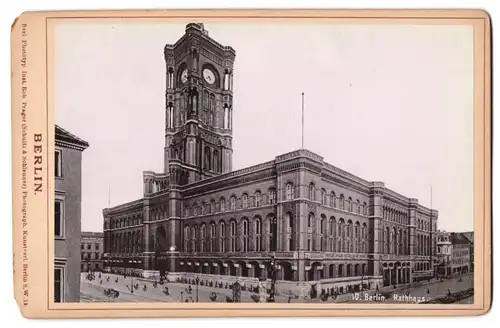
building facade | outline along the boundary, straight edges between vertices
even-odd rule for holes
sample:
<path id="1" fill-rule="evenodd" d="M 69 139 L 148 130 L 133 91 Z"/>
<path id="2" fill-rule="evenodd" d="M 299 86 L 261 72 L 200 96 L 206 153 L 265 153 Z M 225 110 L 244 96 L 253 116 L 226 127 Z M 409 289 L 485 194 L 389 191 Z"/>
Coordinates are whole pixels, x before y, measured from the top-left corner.
<path id="1" fill-rule="evenodd" d="M 103 270 L 103 253 L 104 249 L 103 240 L 103 232 L 81 232 L 81 271 L 84 272 L 95 271 L 99 271 Z"/>
<path id="2" fill-rule="evenodd" d="M 450 239 L 452 246 L 452 266 L 451 270 L 453 275 L 458 275 L 465 274 L 470 272 L 470 258 L 471 254 L 470 249 L 470 244 L 469 240 L 465 237 L 463 233 L 451 233 Z"/>
<path id="3" fill-rule="evenodd" d="M 474 232 L 464 232 L 463 234 L 464 236 L 467 240 L 469 244 L 470 263 L 469 270 L 470 272 L 474 272 Z"/>
<path id="4" fill-rule="evenodd" d="M 297 284 L 317 283 L 343 291 L 366 285 L 370 287 L 399 284 L 432 277 L 436 260 L 436 228 L 438 212 L 420 205 L 417 199 L 409 198 L 389 189 L 381 182 L 367 181 L 325 162 L 321 156 L 304 149 L 277 156 L 269 162 L 232 172 L 233 65 L 236 52 L 230 47 L 222 46 L 210 37 L 202 24 L 187 24 L 185 35 L 176 43 L 165 47 L 166 73 L 166 115 L 164 172 L 158 173 L 147 171 L 143 173 L 144 191 L 142 199 L 103 210 L 105 261 L 106 270 L 118 272 L 135 270 L 147 277 L 167 272 L 223 278 L 254 279 L 267 277 L 270 259 L 273 255 L 278 265 L 277 280 Z"/>
<path id="5" fill-rule="evenodd" d="M 437 231 L 437 249 L 438 265 L 437 274 L 442 277 L 450 277 L 452 274 L 452 251 L 453 247 L 450 238 L 450 233 L 443 231 Z"/>
<path id="6" fill-rule="evenodd" d="M 80 298 L 80 241 L 81 219 L 82 152 L 89 146 L 87 142 L 77 137 L 56 125 L 55 136 L 55 159 L 54 163 L 55 183 L 54 220 L 55 251 L 54 258 L 54 294 L 55 302 L 79 302 Z"/>

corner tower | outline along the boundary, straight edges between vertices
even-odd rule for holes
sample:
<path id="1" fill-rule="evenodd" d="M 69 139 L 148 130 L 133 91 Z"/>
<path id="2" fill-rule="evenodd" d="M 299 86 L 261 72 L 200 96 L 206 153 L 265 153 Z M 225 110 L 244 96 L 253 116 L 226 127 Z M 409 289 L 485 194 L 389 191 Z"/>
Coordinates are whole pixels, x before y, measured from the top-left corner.
<path id="1" fill-rule="evenodd" d="M 186 26 L 185 33 L 175 44 L 165 46 L 164 52 L 166 64 L 166 109 L 164 163 L 164 172 L 170 174 L 172 183 L 181 185 L 230 172 L 232 168 L 233 68 L 235 57 L 235 50 L 228 46 L 223 46 L 210 37 L 203 24 L 199 23 L 191 23 Z"/>

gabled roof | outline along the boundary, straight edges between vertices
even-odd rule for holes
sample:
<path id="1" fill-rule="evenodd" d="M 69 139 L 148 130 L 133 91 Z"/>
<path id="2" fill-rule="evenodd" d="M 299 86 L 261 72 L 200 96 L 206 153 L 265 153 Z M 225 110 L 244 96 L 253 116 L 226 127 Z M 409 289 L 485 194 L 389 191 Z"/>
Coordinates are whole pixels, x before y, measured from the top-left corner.
<path id="1" fill-rule="evenodd" d="M 470 243 L 474 243 L 474 233 L 473 231 L 471 232 L 464 232 L 463 234 L 464 236 Z"/>
<path id="2" fill-rule="evenodd" d="M 452 233 L 450 237 L 450 240 L 452 244 L 471 244 L 471 240 L 470 242 L 469 239 L 465 237 L 464 233 Z"/>
<path id="3" fill-rule="evenodd" d="M 56 145 L 58 145 L 64 147 L 77 149 L 82 151 L 88 147 L 90 145 L 84 140 L 79 138 L 73 134 L 57 125 L 55 127 L 55 139 Z"/>

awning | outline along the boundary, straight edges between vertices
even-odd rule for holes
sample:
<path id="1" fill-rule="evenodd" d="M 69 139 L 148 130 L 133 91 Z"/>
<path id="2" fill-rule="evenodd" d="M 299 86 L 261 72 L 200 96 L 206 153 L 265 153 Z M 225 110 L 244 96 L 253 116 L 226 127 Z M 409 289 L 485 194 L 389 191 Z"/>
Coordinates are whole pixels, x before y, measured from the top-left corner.
<path id="1" fill-rule="evenodd" d="M 209 264 L 205 262 L 204 265 L 204 266 L 208 266 Z"/>
<path id="2" fill-rule="evenodd" d="M 265 265 L 261 264 L 259 264 L 259 267 L 262 269 L 266 268 L 265 267 Z"/>
<path id="3" fill-rule="evenodd" d="M 223 263 L 223 267 L 228 267 L 228 264 L 227 263 Z"/>
<path id="4" fill-rule="evenodd" d="M 213 266 L 217 267 L 218 265 L 218 263 L 212 263 Z"/>
<path id="5" fill-rule="evenodd" d="M 195 262 L 195 263 L 196 266 L 200 266 L 200 263 L 199 262 Z"/>
<path id="6" fill-rule="evenodd" d="M 182 261 L 181 260 L 180 265 L 184 265 L 184 262 Z"/>
<path id="7" fill-rule="evenodd" d="M 306 266 L 305 269 L 305 271 L 309 271 L 311 268 L 311 266 Z"/>
<path id="8" fill-rule="evenodd" d="M 254 266 L 251 264 L 247 264 L 246 266 L 247 268 L 251 268 Z"/>
<path id="9" fill-rule="evenodd" d="M 191 266 L 192 263 L 191 262 L 187 262 L 187 265 L 190 266 Z"/>
<path id="10" fill-rule="evenodd" d="M 239 267 L 239 265 L 237 262 L 235 265 L 234 263 L 234 267 L 237 267 L 235 268 Z"/>

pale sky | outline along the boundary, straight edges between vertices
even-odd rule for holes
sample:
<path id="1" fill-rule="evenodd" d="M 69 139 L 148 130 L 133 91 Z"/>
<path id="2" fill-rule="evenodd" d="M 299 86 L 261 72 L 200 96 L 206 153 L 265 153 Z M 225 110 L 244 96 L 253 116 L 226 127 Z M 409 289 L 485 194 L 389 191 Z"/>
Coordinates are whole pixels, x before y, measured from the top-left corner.
<path id="1" fill-rule="evenodd" d="M 216 41 L 235 48 L 234 89 L 233 169 L 239 169 L 273 159 L 278 155 L 301 148 L 301 93 L 305 92 L 305 148 L 322 156 L 329 163 L 371 181 L 384 181 L 387 187 L 408 197 L 417 198 L 422 205 L 430 207 L 432 186 L 432 208 L 439 210 L 438 228 L 450 231 L 473 230 L 473 29 L 467 26 L 386 25 L 261 23 L 205 23 L 205 27 Z M 142 172 L 148 170 L 163 171 L 165 66 L 163 51 L 165 44 L 174 44 L 184 33 L 185 25 L 134 20 L 126 23 L 60 23 L 55 30 L 55 95 L 56 123 L 90 143 L 83 155 L 82 231 L 102 231 L 102 209 L 108 206 L 108 187 L 111 206 L 142 198 Z"/>

